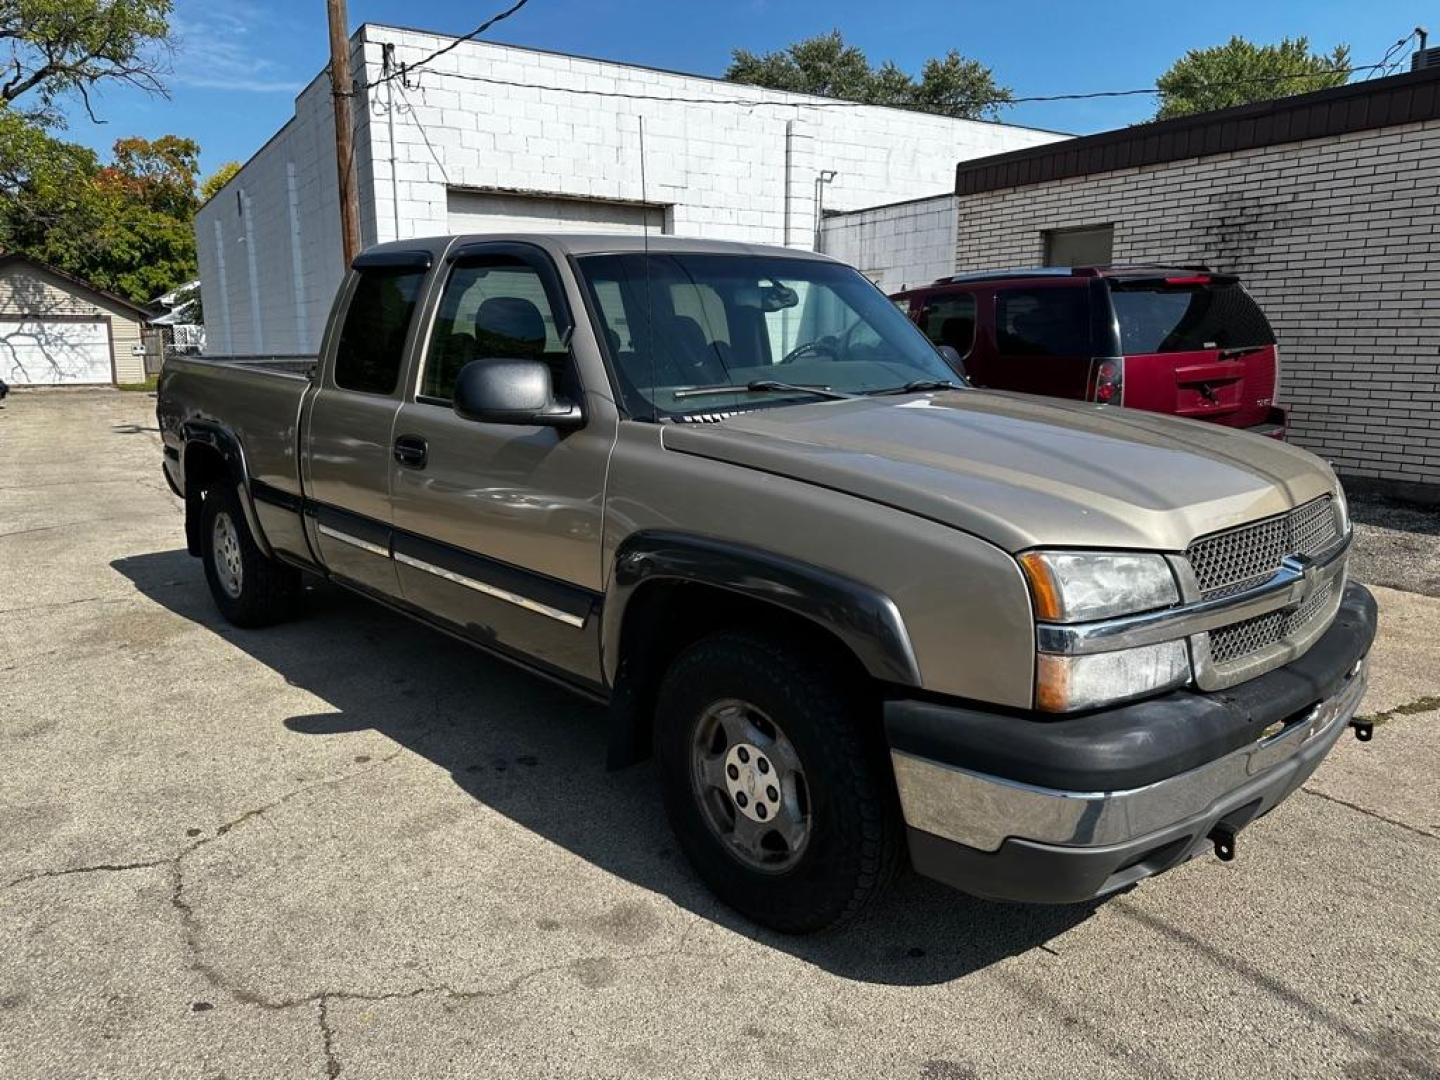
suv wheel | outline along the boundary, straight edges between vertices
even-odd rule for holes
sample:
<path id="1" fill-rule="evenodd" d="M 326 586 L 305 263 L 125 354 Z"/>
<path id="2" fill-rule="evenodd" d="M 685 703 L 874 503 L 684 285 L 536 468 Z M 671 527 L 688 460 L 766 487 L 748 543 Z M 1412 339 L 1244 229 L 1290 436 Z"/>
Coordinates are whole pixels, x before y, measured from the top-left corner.
<path id="1" fill-rule="evenodd" d="M 254 541 L 236 493 L 224 486 L 208 489 L 202 504 L 202 559 L 208 584 L 214 601 L 227 621 L 239 627 L 256 628 L 271 625 L 294 616 L 301 590 L 300 571 L 265 557 Z"/>
<path id="2" fill-rule="evenodd" d="M 683 652 L 665 675 L 658 698 L 656 740 L 667 813 L 683 850 L 702 878 L 722 900 L 755 921 L 782 932 L 801 933 L 827 928 L 854 916 L 885 889 L 898 864 L 903 843 L 898 806 L 876 725 L 865 731 L 866 711 L 817 657 L 770 637 L 726 632 L 703 640 Z"/>

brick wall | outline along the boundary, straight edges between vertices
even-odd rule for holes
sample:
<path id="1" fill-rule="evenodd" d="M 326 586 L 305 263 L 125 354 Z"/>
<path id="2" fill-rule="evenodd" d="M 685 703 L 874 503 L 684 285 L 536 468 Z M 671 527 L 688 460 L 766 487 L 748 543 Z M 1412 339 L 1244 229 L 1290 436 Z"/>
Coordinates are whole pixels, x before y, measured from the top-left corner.
<path id="1" fill-rule="evenodd" d="M 813 243 L 815 173 L 828 168 L 839 174 L 824 192 L 827 209 L 847 210 L 950 190 L 956 161 L 1054 141 L 1054 133 L 870 107 L 815 107 L 824 100 L 678 74 L 479 42 L 464 43 L 425 69 L 356 96 L 356 168 L 364 244 L 449 232 L 447 201 L 452 190 L 502 191 L 637 203 L 642 200 L 638 117 L 645 117 L 646 202 L 664 205 L 668 228 L 676 234 L 811 247 Z M 318 342 L 340 269 L 332 122 L 326 81 L 318 78 L 296 100 L 295 116 L 198 215 L 197 230 L 210 352 L 312 352 Z M 371 82 L 381 75 L 387 48 L 396 63 L 414 62 L 454 39 L 368 24 L 351 39 L 355 75 Z M 576 94 L 569 89 L 667 98 L 659 101 Z M 566 89 L 533 89 L 477 80 L 533 83 Z M 780 98 L 784 106 L 753 104 Z"/>
<path id="2" fill-rule="evenodd" d="M 1430 485 L 1440 484 L 1440 175 L 1440 121 L 1427 122 L 969 195 L 957 199 L 955 270 L 1037 266 L 1043 261 L 1043 233 L 1046 229 L 1114 223 L 1114 262 L 1192 262 L 1240 274 L 1268 314 L 1280 340 L 1282 359 L 1281 403 L 1291 408 L 1294 441 L 1326 457 L 1347 475 Z"/>
<path id="3" fill-rule="evenodd" d="M 949 194 L 826 217 L 823 228 L 823 252 L 856 266 L 887 292 L 929 283 L 943 275 L 953 273 L 955 233 L 955 196 Z"/>

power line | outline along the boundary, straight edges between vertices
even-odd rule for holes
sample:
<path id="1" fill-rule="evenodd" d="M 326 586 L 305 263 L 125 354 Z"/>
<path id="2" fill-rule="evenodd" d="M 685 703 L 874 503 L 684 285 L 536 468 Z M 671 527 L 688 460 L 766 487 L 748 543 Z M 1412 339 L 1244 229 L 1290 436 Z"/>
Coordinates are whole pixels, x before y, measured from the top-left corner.
<path id="1" fill-rule="evenodd" d="M 1375 67 L 1383 70 L 1382 77 L 1391 70 L 1385 67 L 1397 51 L 1401 49 L 1417 35 L 1420 31 L 1418 27 L 1404 37 L 1395 42 L 1387 51 Z M 1404 60 L 1403 55 L 1391 65 L 1392 69 Z M 1371 75 L 1367 76 L 1367 80 L 1375 76 L 1373 70 Z"/>
<path id="2" fill-rule="evenodd" d="M 575 95 L 670 103 L 821 108 L 889 107 L 924 112 L 925 108 L 917 105 L 858 102 L 838 99 L 812 100 L 698 97 L 685 97 L 569 87 L 499 78 L 466 73 L 430 69 L 430 73 L 437 76 L 506 87 L 550 91 Z M 1159 87 L 1141 88 L 985 99 L 966 103 L 977 107 L 1164 94 Z M 1381 63 L 1320 71 L 1266 76 L 1195 85 L 1195 90 L 1210 90 L 1266 83 L 1282 82 L 1310 78 L 1329 78 L 1380 69 Z M 418 65 L 412 65 L 407 70 L 414 73 Z"/>
<path id="3" fill-rule="evenodd" d="M 467 34 L 457 38 L 412 64 L 402 64 L 395 70 L 371 82 L 358 86 L 357 90 L 369 89 L 397 78 L 403 78 L 408 72 L 422 68 L 466 42 L 472 41 L 496 24 L 511 17 L 525 7 L 529 0 L 517 0 L 510 7 L 489 18 Z"/>
<path id="4" fill-rule="evenodd" d="M 530 0 L 517 0 L 511 6 L 486 20 L 471 31 L 412 63 L 401 64 L 372 81 L 355 86 L 355 92 L 373 88 L 398 78 L 404 80 L 411 74 L 427 70 L 438 76 L 498 86 L 568 93 L 573 95 L 682 104 L 832 108 L 847 108 L 881 106 L 924 112 L 929 110 L 917 105 L 858 102 L 837 99 L 825 101 L 770 100 L 745 98 L 684 97 L 567 87 L 431 69 L 427 66 L 466 42 L 473 41 L 490 28 L 520 11 Z M 1194 90 L 1212 90 L 1313 78 L 1324 78 L 1368 72 L 1367 78 L 1384 69 L 1392 56 L 1419 32 L 1418 28 L 1394 44 L 1378 63 L 1322 71 L 1263 76 L 1196 85 Z M 1133 89 L 1000 97 L 969 102 L 975 108 L 1010 105 L 1157 95 L 1165 92 L 1157 86 Z"/>

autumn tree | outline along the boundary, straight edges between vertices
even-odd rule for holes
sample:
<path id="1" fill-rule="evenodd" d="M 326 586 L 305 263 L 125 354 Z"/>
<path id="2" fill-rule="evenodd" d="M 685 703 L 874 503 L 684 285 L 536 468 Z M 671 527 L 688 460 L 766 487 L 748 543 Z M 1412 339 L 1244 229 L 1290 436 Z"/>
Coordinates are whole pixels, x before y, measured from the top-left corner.
<path id="1" fill-rule="evenodd" d="M 943 58 L 931 58 L 923 64 L 918 80 L 888 60 L 874 67 L 861 49 L 846 43 L 838 29 L 772 52 L 756 54 L 743 49 L 734 50 L 725 76 L 729 81 L 870 104 L 894 106 L 959 118 L 996 118 L 1000 106 L 1012 100 L 1010 91 L 996 83 L 990 68 L 951 49 Z"/>
<path id="2" fill-rule="evenodd" d="M 1235 35 L 1226 44 L 1187 52 L 1156 81 L 1160 94 L 1157 120 L 1277 98 L 1345 84 L 1349 78 L 1350 56 L 1348 45 L 1338 45 L 1328 54 L 1311 52 L 1307 37 L 1287 38 L 1275 45 L 1257 45 Z"/>
<path id="3" fill-rule="evenodd" d="M 241 162 L 232 160 L 224 162 L 201 182 L 199 196 L 202 203 L 207 202 L 217 194 L 241 169 Z"/>

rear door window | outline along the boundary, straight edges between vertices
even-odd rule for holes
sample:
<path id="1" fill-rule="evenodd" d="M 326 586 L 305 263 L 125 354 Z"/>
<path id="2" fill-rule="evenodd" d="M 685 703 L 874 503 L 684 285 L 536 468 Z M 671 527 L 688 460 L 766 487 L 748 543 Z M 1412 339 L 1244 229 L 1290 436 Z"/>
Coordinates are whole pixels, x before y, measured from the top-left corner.
<path id="1" fill-rule="evenodd" d="M 974 342 L 976 319 L 976 300 L 969 292 L 927 297 L 921 312 L 919 325 L 933 343 L 937 345 L 951 345 L 963 357 L 969 352 Z"/>
<path id="2" fill-rule="evenodd" d="M 1123 353 L 1129 355 L 1256 347 L 1276 344 L 1274 334 L 1263 312 L 1241 285 L 1235 283 L 1188 286 L 1131 286 L 1116 282 L 1111 291 Z"/>
<path id="3" fill-rule="evenodd" d="M 996 336 L 999 355 L 1016 357 L 1089 355 L 1091 351 L 1089 291 L 1082 287 L 1052 287 L 1054 288 L 996 290 Z"/>
<path id="4" fill-rule="evenodd" d="M 338 388 L 380 395 L 393 394 L 397 384 L 407 333 L 426 269 L 413 267 L 374 267 L 362 270 L 347 309 L 337 345 L 334 380 Z"/>

